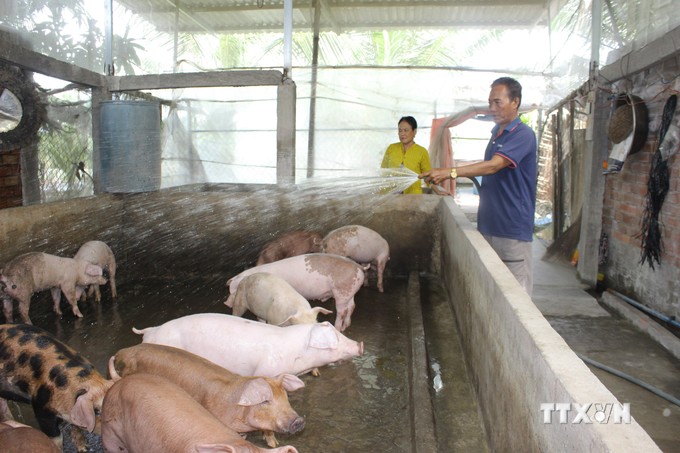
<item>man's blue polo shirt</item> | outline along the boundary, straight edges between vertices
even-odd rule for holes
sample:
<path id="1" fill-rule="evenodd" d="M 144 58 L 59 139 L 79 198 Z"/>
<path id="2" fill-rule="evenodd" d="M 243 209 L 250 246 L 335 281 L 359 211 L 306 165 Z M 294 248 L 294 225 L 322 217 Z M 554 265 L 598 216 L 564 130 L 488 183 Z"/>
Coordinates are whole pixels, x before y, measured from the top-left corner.
<path id="1" fill-rule="evenodd" d="M 492 131 L 492 137 L 487 146 L 485 153 L 485 160 L 489 160 L 496 154 L 510 161 L 510 165 L 491 175 L 483 176 L 478 211 L 478 229 L 482 234 L 525 241 L 532 241 L 535 209 L 537 170 L 537 144 L 535 135 L 532 129 L 520 121 L 519 117 L 514 120 L 499 134 L 499 125 L 495 126 Z"/>

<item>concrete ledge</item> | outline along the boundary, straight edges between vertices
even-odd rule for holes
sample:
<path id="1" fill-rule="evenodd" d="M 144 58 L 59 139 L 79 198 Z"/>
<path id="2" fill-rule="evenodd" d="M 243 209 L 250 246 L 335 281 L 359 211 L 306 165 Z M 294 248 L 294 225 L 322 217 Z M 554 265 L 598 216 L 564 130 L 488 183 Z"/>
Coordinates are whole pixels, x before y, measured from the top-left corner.
<path id="1" fill-rule="evenodd" d="M 670 352 L 676 358 L 680 359 L 680 340 L 674 335 L 660 325 L 646 314 L 627 303 L 620 298 L 606 290 L 602 295 L 602 302 L 609 307 L 630 321 L 641 330 L 646 333 Z"/>
<path id="2" fill-rule="evenodd" d="M 442 227 L 441 254 L 442 278 L 457 317 L 461 338 L 477 393 L 492 451 L 542 452 L 551 451 L 598 451 L 602 452 L 629 451 L 660 452 L 659 448 L 634 419 L 629 423 L 572 423 L 577 413 L 575 404 L 620 404 L 613 394 L 605 387 L 553 329 L 499 258 L 451 199 L 443 198 L 440 205 Z M 561 423 L 555 412 L 546 424 L 542 404 L 570 404 L 566 423 Z M 587 414 L 594 420 L 594 409 Z"/>

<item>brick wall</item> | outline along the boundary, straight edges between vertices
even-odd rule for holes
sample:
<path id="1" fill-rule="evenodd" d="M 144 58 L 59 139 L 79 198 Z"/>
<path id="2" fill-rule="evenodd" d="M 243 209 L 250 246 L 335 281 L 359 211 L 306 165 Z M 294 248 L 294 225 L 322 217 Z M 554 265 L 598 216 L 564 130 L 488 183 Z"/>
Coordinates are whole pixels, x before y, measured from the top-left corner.
<path id="1" fill-rule="evenodd" d="M 617 87 L 614 92 L 626 91 L 640 96 L 646 104 L 649 114 L 649 130 L 646 144 L 639 152 L 627 156 L 621 173 L 606 175 L 602 219 L 602 231 L 608 235 L 608 249 L 606 262 L 600 267 L 607 285 L 652 308 L 669 316 L 680 316 L 680 149 L 667 160 L 670 172 L 669 189 L 659 215 L 662 245 L 661 264 L 654 263 L 653 269 L 647 262 L 642 263 L 642 223 L 646 210 L 647 185 L 654 155 L 658 146 L 658 135 L 663 107 L 669 95 L 680 91 L 680 82 L 663 75 L 670 68 L 662 63 L 626 81 L 629 85 L 625 87 Z M 673 121 L 680 121 L 678 109 Z"/>
<path id="2" fill-rule="evenodd" d="M 20 149 L 10 151 L 5 151 L 0 154 L 0 209 L 12 207 L 22 206 L 22 188 L 20 162 Z"/>

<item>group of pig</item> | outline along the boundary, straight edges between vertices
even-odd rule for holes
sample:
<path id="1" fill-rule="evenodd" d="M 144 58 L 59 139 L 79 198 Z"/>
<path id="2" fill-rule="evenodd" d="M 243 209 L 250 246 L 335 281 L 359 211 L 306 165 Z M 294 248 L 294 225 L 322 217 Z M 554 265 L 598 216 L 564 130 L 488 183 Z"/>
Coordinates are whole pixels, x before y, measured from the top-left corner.
<path id="1" fill-rule="evenodd" d="M 30 252 L 18 256 L 6 264 L 0 272 L 0 297 L 3 302 L 3 311 L 7 322 L 13 322 L 13 301 L 16 301 L 21 322 L 31 324 L 29 313 L 31 297 L 34 293 L 50 289 L 55 313 L 61 315 L 60 303 L 62 293 L 71 306 L 74 316 L 83 317 L 78 307 L 78 300 L 84 297 L 86 288 L 90 288 L 90 296 L 94 291 L 97 303 L 101 298 L 99 286 L 107 283 L 107 277 L 110 284 L 112 297 L 115 298 L 117 294 L 115 282 L 116 264 L 114 255 L 108 245 L 101 241 L 88 241 L 82 245 L 73 257 L 63 257 L 41 252 Z"/>
<path id="2" fill-rule="evenodd" d="M 100 435 L 106 452 L 168 452 L 203 451 L 255 452 L 259 451 L 296 452 L 294 446 L 278 447 L 274 433 L 296 433 L 303 429 L 305 421 L 289 405 L 287 393 L 305 386 L 297 376 L 311 371 L 317 375 L 319 367 L 363 354 L 363 346 L 340 333 L 349 326 L 356 292 L 368 282 L 366 274 L 371 267 L 377 271 L 378 290 L 383 292 L 383 274 L 389 255 L 389 245 L 378 233 L 358 224 L 335 229 L 324 237 L 315 232 L 295 231 L 279 237 L 264 246 L 255 266 L 227 280 L 230 294 L 225 304 L 233 308 L 232 315 L 212 313 L 195 314 L 172 320 L 162 325 L 133 331 L 144 336 L 141 344 L 118 351 L 109 361 L 109 381 L 99 374 L 87 359 L 43 330 L 29 324 L 28 309 L 33 292 L 51 289 L 56 313 L 62 292 L 77 316 L 81 316 L 77 303 L 88 287 L 100 298 L 99 286 L 109 282 L 115 298 L 115 258 L 106 244 L 98 241 L 86 242 L 72 259 L 40 253 L 27 253 L 8 263 L 1 272 L 0 283 L 7 322 L 12 322 L 12 299 L 16 299 L 23 324 L 0 325 L 0 397 L 32 404 L 41 432 L 21 425 L 22 433 L 48 437 L 61 446 L 60 420 Z M 334 297 L 337 311 L 335 325 L 316 322 L 317 313 L 331 313 L 322 307 L 311 308 L 308 300 L 325 300 Z M 32 446 L 25 450 L 18 449 L 33 443 L 16 440 L 19 428 L 9 426 L 0 422 L 0 451 L 5 451 L 3 433 L 13 433 L 12 451 L 53 451 Z M 262 449 L 244 439 L 243 434 L 261 430 L 270 449 Z M 247 311 L 252 312 L 262 323 L 240 318 Z M 214 332 L 224 333 L 228 340 L 215 344 Z M 5 401 L 0 399 L 0 417 L 9 414 Z"/>

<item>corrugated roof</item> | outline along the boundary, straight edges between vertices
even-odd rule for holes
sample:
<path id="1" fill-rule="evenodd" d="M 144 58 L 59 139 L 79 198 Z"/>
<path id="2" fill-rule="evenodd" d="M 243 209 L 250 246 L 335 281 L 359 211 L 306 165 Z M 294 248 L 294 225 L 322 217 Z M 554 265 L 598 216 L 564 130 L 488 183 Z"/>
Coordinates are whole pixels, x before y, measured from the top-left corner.
<path id="1" fill-rule="evenodd" d="M 319 0 L 321 7 L 319 26 L 321 31 L 347 32 L 353 30 L 376 30 L 402 28 L 416 29 L 421 28 L 435 29 L 456 27 L 469 28 L 522 28 L 548 24 L 548 3 L 544 0 Z M 119 0 L 123 5 L 164 32 L 181 32 L 238 33 L 262 31 L 281 31 L 283 27 L 283 0 L 169 0 Z M 293 1 L 293 30 L 312 29 L 314 24 L 314 0 Z"/>

